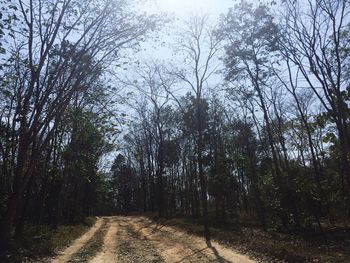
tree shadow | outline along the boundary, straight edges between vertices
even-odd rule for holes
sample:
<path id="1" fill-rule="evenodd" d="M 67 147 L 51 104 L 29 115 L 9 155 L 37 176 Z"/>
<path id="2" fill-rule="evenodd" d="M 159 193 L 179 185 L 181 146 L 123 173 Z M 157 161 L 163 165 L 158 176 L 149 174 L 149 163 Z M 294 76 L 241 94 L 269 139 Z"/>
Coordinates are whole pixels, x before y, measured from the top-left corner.
<path id="1" fill-rule="evenodd" d="M 197 254 L 202 252 L 207 249 L 207 247 L 199 250 L 194 251 L 194 253 L 186 256 L 179 260 L 173 263 L 180 263 L 185 261 L 185 260 L 190 258 L 196 255 Z"/>
<path id="2" fill-rule="evenodd" d="M 222 263 L 227 263 L 231 262 L 227 260 L 222 257 L 217 250 L 212 244 L 210 240 L 206 240 L 206 244 L 207 246 L 199 250 L 195 250 L 191 249 L 194 253 L 190 255 L 188 255 L 177 261 L 174 263 L 179 263 L 183 262 L 197 254 L 201 253 L 207 249 L 210 249 L 215 257 L 215 262 Z M 162 220 L 156 220 L 158 221 L 149 222 L 145 224 L 138 229 L 137 228 L 136 233 L 140 233 L 143 229 L 150 228 L 151 230 L 151 235 L 157 231 L 162 229 L 162 228 L 166 226 L 166 221 L 165 219 L 162 223 Z M 149 239 L 149 235 L 144 235 L 145 240 Z"/>
<path id="3" fill-rule="evenodd" d="M 185 256 L 185 257 L 180 260 L 179 260 L 174 263 L 179 263 L 183 262 L 199 253 L 201 253 L 207 249 L 213 250 L 212 251 L 215 257 L 215 262 L 222 263 L 228 263 L 231 261 L 228 261 L 219 255 L 219 254 L 215 247 L 213 247 L 210 241 L 206 241 L 207 247 L 203 248 L 199 250 L 194 251 L 194 253 L 190 255 Z"/>
<path id="4" fill-rule="evenodd" d="M 211 250 L 212 250 L 212 251 L 215 256 L 217 260 L 217 262 L 222 263 L 223 263 L 230 262 L 226 260 L 222 257 L 220 255 L 215 247 L 213 246 L 212 245 L 210 240 L 206 240 L 207 247 Z"/>

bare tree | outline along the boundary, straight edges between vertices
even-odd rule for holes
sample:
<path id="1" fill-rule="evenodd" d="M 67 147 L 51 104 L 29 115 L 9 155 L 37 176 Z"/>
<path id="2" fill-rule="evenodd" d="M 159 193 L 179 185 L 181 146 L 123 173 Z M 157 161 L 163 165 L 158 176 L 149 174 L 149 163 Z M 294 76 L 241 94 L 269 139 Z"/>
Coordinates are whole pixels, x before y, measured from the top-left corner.
<path id="1" fill-rule="evenodd" d="M 221 48 L 221 41 L 216 38 L 214 32 L 214 28 L 210 26 L 210 18 L 206 15 L 194 15 L 189 19 L 179 35 L 179 38 L 175 47 L 176 53 L 183 55 L 185 64 L 181 69 L 175 70 L 170 70 L 169 73 L 188 86 L 195 96 L 196 108 L 196 130 L 194 134 L 196 138 L 197 150 L 198 172 L 201 189 L 201 199 L 204 222 L 204 234 L 207 241 L 210 241 L 210 236 L 208 216 L 207 177 L 204 170 L 203 163 L 203 151 L 204 149 L 202 120 L 204 116 L 202 110 L 204 91 L 210 84 L 210 80 L 218 69 L 218 55 Z"/>

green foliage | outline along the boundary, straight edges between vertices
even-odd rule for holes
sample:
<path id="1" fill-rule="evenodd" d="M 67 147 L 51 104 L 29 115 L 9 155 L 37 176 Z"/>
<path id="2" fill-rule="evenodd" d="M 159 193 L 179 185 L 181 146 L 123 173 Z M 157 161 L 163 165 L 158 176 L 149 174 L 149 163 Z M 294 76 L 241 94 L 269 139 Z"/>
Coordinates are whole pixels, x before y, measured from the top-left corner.
<path id="1" fill-rule="evenodd" d="M 111 189 L 111 193 L 112 202 L 114 206 L 113 211 L 126 214 L 130 212 L 135 210 L 135 194 L 137 190 L 138 185 L 137 181 L 136 172 L 133 168 L 127 161 L 124 155 L 118 154 L 113 163 L 111 170 L 111 177 L 109 182 Z"/>
<path id="2" fill-rule="evenodd" d="M 188 94 L 184 99 L 186 104 L 185 112 L 183 116 L 183 119 L 185 124 L 187 135 L 190 136 L 194 133 L 197 134 L 200 126 L 204 134 L 206 131 L 208 127 L 208 103 L 206 100 L 202 99 L 198 99 Z M 199 114 L 199 119 L 198 117 Z"/>

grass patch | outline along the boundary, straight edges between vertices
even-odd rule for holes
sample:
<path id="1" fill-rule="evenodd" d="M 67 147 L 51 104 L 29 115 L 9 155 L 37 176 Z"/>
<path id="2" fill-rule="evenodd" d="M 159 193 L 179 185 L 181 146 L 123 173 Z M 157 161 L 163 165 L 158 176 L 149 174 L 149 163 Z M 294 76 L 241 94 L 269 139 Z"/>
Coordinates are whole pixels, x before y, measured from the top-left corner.
<path id="1" fill-rule="evenodd" d="M 106 234 L 108 230 L 108 225 L 106 221 L 105 220 L 103 224 L 101 227 L 96 233 L 93 237 L 93 238 L 88 241 L 76 254 L 75 253 L 70 261 L 71 262 L 86 262 L 94 256 L 100 251 L 101 251 L 103 244 L 103 239 Z"/>
<path id="2" fill-rule="evenodd" d="M 18 262 L 37 262 L 43 258 L 53 256 L 55 252 L 70 244 L 74 240 L 81 236 L 85 232 L 96 222 L 96 218 L 92 217 L 86 219 L 84 223 L 75 225 L 61 225 L 56 228 L 58 229 L 52 229 L 52 227 L 44 225 L 40 226 L 26 226 L 21 240 L 12 241 L 7 250 L 0 252 L 0 262 L 7 262 L 11 263 Z"/>

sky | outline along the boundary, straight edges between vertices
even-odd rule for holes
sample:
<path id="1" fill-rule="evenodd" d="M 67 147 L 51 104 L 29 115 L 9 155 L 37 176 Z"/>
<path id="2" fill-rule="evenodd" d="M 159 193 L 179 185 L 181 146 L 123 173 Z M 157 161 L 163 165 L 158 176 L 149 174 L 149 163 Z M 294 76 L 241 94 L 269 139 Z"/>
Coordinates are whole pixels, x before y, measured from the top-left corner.
<path id="1" fill-rule="evenodd" d="M 149 0 L 148 8 L 155 12 L 159 10 L 160 11 L 173 13 L 175 15 L 180 18 L 183 18 L 187 16 L 192 13 L 208 13 L 214 16 L 218 16 L 222 13 L 226 13 L 229 7 L 233 7 L 234 1 L 232 0 Z"/>
<path id="2" fill-rule="evenodd" d="M 191 15 L 200 14 L 209 15 L 210 21 L 216 22 L 221 14 L 226 14 L 229 8 L 234 6 L 234 5 L 237 0 L 138 0 L 139 5 L 138 8 L 151 14 L 167 13 L 169 17 L 175 19 L 164 27 L 161 33 L 161 41 L 165 44 L 162 48 L 159 44 L 154 43 L 152 39 L 149 40 L 142 44 L 142 51 L 134 55 L 137 61 L 146 59 L 159 60 L 170 58 L 172 55 L 171 47 L 174 39 L 172 36 L 174 36 L 181 25 L 182 22 L 187 20 Z"/>
<path id="3" fill-rule="evenodd" d="M 170 18 L 174 18 L 159 31 L 155 34 L 159 36 L 156 41 L 153 37 L 151 37 L 141 44 L 140 50 L 134 54 L 132 49 L 132 59 L 124 69 L 123 73 L 128 80 L 135 78 L 134 73 L 138 65 L 145 63 L 152 64 L 153 62 L 166 64 L 169 62 L 178 65 L 179 63 L 183 63 L 183 57 L 179 54 L 174 54 L 174 45 L 176 41 L 178 31 L 185 25 L 181 24 L 188 19 L 191 15 L 202 14 L 209 15 L 209 19 L 214 23 L 218 22 L 219 15 L 227 13 L 229 8 L 234 6 L 234 4 L 239 0 L 135 0 L 139 4 L 138 8 L 151 14 L 168 13 Z M 213 81 L 212 86 L 216 86 L 221 77 L 213 75 L 211 79 Z M 184 89 L 183 94 L 189 91 L 188 89 Z M 125 92 L 129 93 L 130 89 Z"/>

